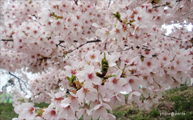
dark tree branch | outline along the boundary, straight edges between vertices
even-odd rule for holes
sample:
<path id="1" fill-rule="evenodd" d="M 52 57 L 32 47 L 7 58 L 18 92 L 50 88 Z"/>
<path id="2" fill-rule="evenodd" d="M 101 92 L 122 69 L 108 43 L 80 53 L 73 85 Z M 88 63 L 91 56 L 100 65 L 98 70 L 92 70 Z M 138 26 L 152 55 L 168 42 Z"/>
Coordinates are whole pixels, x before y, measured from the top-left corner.
<path id="1" fill-rule="evenodd" d="M 126 51 L 132 49 L 133 51 L 133 47 L 134 46 L 130 47 L 124 50 L 120 50 L 116 52 L 121 52 Z M 113 52 L 115 51 L 110 51 L 108 52 L 109 54 Z"/>
<path id="2" fill-rule="evenodd" d="M 74 0 L 75 4 L 78 5 L 78 0 Z"/>
<path id="3" fill-rule="evenodd" d="M 40 60 L 49 59 L 51 59 L 51 57 L 42 57 L 44 58 L 40 58 Z"/>
<path id="4" fill-rule="evenodd" d="M 18 79 L 19 85 L 20 85 L 20 89 L 24 92 L 25 92 L 22 88 L 20 80 L 21 81 L 23 82 L 25 87 L 29 90 L 27 87 L 25 82 L 23 81 L 18 77 L 10 72 L 9 73 L 9 74 L 17 79 Z"/>
<path id="5" fill-rule="evenodd" d="M 105 50 L 107 46 L 107 42 L 106 41 L 104 48 Z"/>
<path id="6" fill-rule="evenodd" d="M 171 7 L 170 4 L 171 3 L 166 2 L 166 4 L 161 5 L 153 6 L 153 8 L 164 7 L 166 6 Z M 176 3 L 178 4 L 183 0 L 176 0 Z M 155 4 L 157 3 L 154 3 L 152 0 L 152 4 Z"/>
<path id="7" fill-rule="evenodd" d="M 7 87 L 7 83 L 6 85 L 2 86 L 1 90 L 3 90 L 5 86 L 6 87 Z"/>
<path id="8" fill-rule="evenodd" d="M 56 44 L 57 47 L 60 46 L 64 48 L 67 48 L 64 46 L 60 45 L 61 43 L 65 43 L 64 42 L 63 40 L 59 40 L 59 44 L 58 44 Z M 12 39 L 1 39 L 1 41 L 7 42 L 11 41 L 11 42 L 15 41 Z"/>
<path id="9" fill-rule="evenodd" d="M 59 44 L 56 44 L 56 47 L 60 46 L 61 47 L 65 48 L 67 47 L 60 45 L 65 42 L 63 40 L 59 40 Z"/>
<path id="10" fill-rule="evenodd" d="M 88 41 L 84 44 L 82 44 L 74 49 L 75 50 L 70 50 L 66 52 L 69 53 L 70 53 L 78 49 L 88 43 L 92 43 L 101 42 L 101 40 L 97 39 L 95 40 Z"/>
<path id="11" fill-rule="evenodd" d="M 37 16 L 33 15 L 31 16 L 34 16 L 37 20 Z"/>
<path id="12" fill-rule="evenodd" d="M 109 0 L 108 7 L 110 7 L 111 1 L 112 0 Z"/>
<path id="13" fill-rule="evenodd" d="M 8 41 L 13 41 L 13 39 L 2 39 L 0 40 L 5 42 Z"/>
<path id="14" fill-rule="evenodd" d="M 168 5 L 166 4 L 162 4 L 164 5 L 153 6 L 153 8 L 164 7 Z"/>
<path id="15" fill-rule="evenodd" d="M 182 39 L 174 37 L 168 36 L 164 34 L 160 34 L 166 37 L 172 38 L 173 39 L 182 40 Z"/>
<path id="16" fill-rule="evenodd" d="M 140 6 L 144 3 L 150 0 L 142 0 L 142 2 L 137 6 Z"/>
<path id="17" fill-rule="evenodd" d="M 74 49 L 75 50 L 70 50 L 65 53 L 70 53 L 78 49 L 88 43 L 92 43 L 101 42 L 101 40 L 97 39 L 95 40 L 87 41 L 86 43 L 82 44 Z M 64 48 L 65 48 L 67 47 L 60 45 L 65 42 L 63 41 L 65 40 L 59 40 L 59 44 L 56 44 L 56 47 L 60 46 Z M 6 41 L 13 41 L 13 39 L 2 39 L 0 40 L 5 42 Z M 45 59 L 51 59 L 51 57 L 44 57 L 39 59 L 41 60 L 41 61 Z M 79 42 L 76 40 L 74 40 L 74 42 Z"/>
<path id="18" fill-rule="evenodd" d="M 59 40 L 59 45 L 65 42 L 64 41 L 64 40 Z"/>
<path id="19" fill-rule="evenodd" d="M 56 46 L 60 46 L 61 47 L 66 48 L 66 47 L 59 44 L 57 45 L 56 43 Z"/>
<path id="20" fill-rule="evenodd" d="M 101 40 L 97 39 L 96 40 L 88 41 L 87 40 L 86 44 L 89 43 L 101 42 Z"/>

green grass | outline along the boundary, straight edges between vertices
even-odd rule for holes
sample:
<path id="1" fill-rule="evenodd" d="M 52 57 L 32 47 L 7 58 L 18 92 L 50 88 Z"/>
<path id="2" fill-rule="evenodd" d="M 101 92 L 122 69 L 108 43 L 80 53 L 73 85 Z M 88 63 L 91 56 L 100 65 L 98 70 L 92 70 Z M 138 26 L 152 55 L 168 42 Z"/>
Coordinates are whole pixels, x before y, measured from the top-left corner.
<path id="1" fill-rule="evenodd" d="M 18 116 L 14 111 L 14 109 L 11 103 L 7 103 L 7 104 L 2 103 L 1 105 L 0 103 L 0 120 L 11 120 L 13 118 Z"/>
<path id="2" fill-rule="evenodd" d="M 193 87 L 189 87 L 185 85 L 183 85 L 179 88 L 177 88 L 169 90 L 163 93 L 163 99 L 160 99 L 158 104 L 154 104 L 151 110 L 149 111 L 139 111 L 138 106 L 137 108 L 136 104 L 123 106 L 118 106 L 113 112 L 113 113 L 117 118 L 117 120 L 133 120 L 137 119 L 138 120 L 189 120 L 193 119 Z M 172 113 L 172 112 L 176 114 L 182 114 L 180 115 L 173 115 L 175 116 L 167 115 L 161 115 L 159 114 L 166 113 Z M 127 95 L 124 97 L 128 97 Z"/>
<path id="3" fill-rule="evenodd" d="M 131 104 L 128 104 L 124 106 L 118 106 L 113 110 L 113 114 L 116 116 L 117 120 L 190 120 L 192 119 L 193 120 L 193 87 L 189 87 L 185 85 L 182 85 L 181 88 L 177 88 L 165 91 L 163 94 L 163 99 L 160 99 L 158 104 L 154 104 L 151 110 L 149 111 L 140 111 L 138 107 L 137 107 L 135 103 Z M 0 120 L 10 120 L 13 118 L 19 116 L 14 112 L 12 104 L 8 103 L 9 104 L 0 104 Z M 160 113 L 173 113 L 171 112 L 178 113 L 185 113 L 185 115 L 178 115 L 174 116 L 168 115 L 160 115 Z M 46 107 L 50 104 L 42 103 L 40 104 L 35 104 L 36 107 L 40 107 L 41 108 Z M 129 95 L 125 95 L 126 99 L 128 96 Z M 83 118 L 80 119 L 83 120 Z"/>
<path id="4" fill-rule="evenodd" d="M 44 107 L 48 107 L 49 105 L 50 104 L 44 102 L 42 103 L 37 104 L 39 103 L 35 103 L 34 107 L 35 106 L 36 107 L 43 108 Z"/>

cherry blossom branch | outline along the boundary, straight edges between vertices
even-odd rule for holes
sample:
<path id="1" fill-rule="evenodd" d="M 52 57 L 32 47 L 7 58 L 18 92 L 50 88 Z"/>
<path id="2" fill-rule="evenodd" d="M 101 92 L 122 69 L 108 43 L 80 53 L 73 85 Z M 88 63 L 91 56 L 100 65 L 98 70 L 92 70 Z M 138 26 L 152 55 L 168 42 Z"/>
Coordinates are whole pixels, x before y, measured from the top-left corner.
<path id="1" fill-rule="evenodd" d="M 124 50 L 116 51 L 119 52 L 126 51 L 134 48 L 132 47 L 130 47 Z"/>
<path id="2" fill-rule="evenodd" d="M 160 34 L 166 37 L 173 38 L 173 39 L 182 40 L 182 39 L 174 37 L 168 36 L 164 34 Z"/>
<path id="3" fill-rule="evenodd" d="M 110 7 L 111 1 L 112 0 L 109 0 L 108 7 Z"/>
<path id="4" fill-rule="evenodd" d="M 44 58 L 40 58 L 40 60 L 49 59 L 51 59 L 51 57 L 42 57 Z"/>
<path id="5" fill-rule="evenodd" d="M 140 6 L 144 3 L 148 1 L 149 0 L 144 0 L 137 6 Z"/>
<path id="6" fill-rule="evenodd" d="M 37 16 L 33 15 L 31 16 L 34 16 L 37 20 Z"/>
<path id="7" fill-rule="evenodd" d="M 67 47 L 60 45 L 65 42 L 63 40 L 59 40 L 59 44 L 56 44 L 56 47 L 60 46 L 64 48 L 65 48 Z"/>
<path id="8" fill-rule="evenodd" d="M 192 11 L 188 12 L 178 17 L 180 17 L 185 16 L 189 14 L 193 14 L 192 12 L 193 12 L 193 11 Z"/>
<path id="9" fill-rule="evenodd" d="M 1 41 L 13 41 L 13 39 L 1 39 Z"/>
<path id="10" fill-rule="evenodd" d="M 78 0 L 74 0 L 75 4 L 78 5 Z"/>
<path id="11" fill-rule="evenodd" d="M 69 53 L 70 53 L 78 49 L 88 43 L 92 43 L 101 42 L 101 40 L 97 39 L 95 40 L 87 41 L 86 43 L 82 44 L 74 49 L 75 50 L 70 50 L 66 52 Z"/>
<path id="12" fill-rule="evenodd" d="M 64 40 L 59 40 L 59 44 L 65 43 L 64 42 Z"/>
<path id="13" fill-rule="evenodd" d="M 155 6 L 152 7 L 154 8 L 163 7 L 168 6 L 167 2 L 166 4 Z"/>
<path id="14" fill-rule="evenodd" d="M 82 44 L 74 49 L 75 50 L 70 50 L 66 52 L 69 53 L 70 53 L 78 49 L 88 43 L 102 42 L 100 41 L 102 40 L 97 39 L 95 40 L 88 41 L 84 44 Z M 65 48 L 67 47 L 60 45 L 65 42 L 63 40 L 59 40 L 59 44 L 56 44 L 56 46 L 60 46 Z M 2 39 L 0 40 L 5 42 L 6 41 L 15 41 L 12 39 Z M 51 57 L 42 57 L 44 58 L 40 58 L 40 60 L 49 59 L 51 59 Z M 74 40 L 74 42 L 77 42 L 77 40 Z"/>
<path id="15" fill-rule="evenodd" d="M 132 46 L 128 48 L 125 48 L 127 49 L 117 51 L 117 52 L 121 52 L 126 51 L 131 49 L 134 50 L 133 46 Z M 148 49 L 148 46 L 143 45 L 142 49 L 149 50 L 150 52 L 150 49 Z M 141 46 L 136 46 L 137 49 L 141 48 L 139 47 Z M 111 53 L 115 51 L 110 51 L 107 53 Z M 129 45 L 124 45 L 127 46 Z"/>
<path id="16" fill-rule="evenodd" d="M 166 4 L 155 6 L 153 8 L 163 7 L 167 6 L 171 7 L 169 2 L 166 2 Z M 183 0 L 176 0 L 176 4 L 177 2 L 178 4 Z M 152 1 L 151 3 L 153 4 L 157 4 L 156 3 Z"/>
<path id="17" fill-rule="evenodd" d="M 67 48 L 65 46 L 59 45 L 65 41 L 59 40 L 59 44 L 56 44 L 57 47 L 60 46 L 64 48 Z M 7 42 L 11 41 L 11 42 L 15 41 L 12 39 L 1 39 L 1 41 Z"/>
<path id="18" fill-rule="evenodd" d="M 60 46 L 61 47 L 66 48 L 66 47 L 59 44 L 57 45 L 56 43 L 56 46 Z"/>

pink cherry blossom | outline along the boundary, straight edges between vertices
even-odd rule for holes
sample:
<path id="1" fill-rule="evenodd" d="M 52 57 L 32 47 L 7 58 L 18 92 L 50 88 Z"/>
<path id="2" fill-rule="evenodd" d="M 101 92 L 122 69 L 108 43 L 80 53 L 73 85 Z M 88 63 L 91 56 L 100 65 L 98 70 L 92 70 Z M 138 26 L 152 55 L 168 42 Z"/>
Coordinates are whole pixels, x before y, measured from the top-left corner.
<path id="1" fill-rule="evenodd" d="M 63 107 L 59 110 L 59 113 L 58 113 L 60 117 L 58 118 L 69 119 L 75 119 L 75 113 L 74 109 L 69 105 L 71 104 L 64 104 L 60 105 Z"/>
<path id="2" fill-rule="evenodd" d="M 87 120 L 85 119 L 91 119 L 91 113 L 92 111 L 88 109 L 81 109 L 77 112 L 79 113 L 77 115 L 79 119 L 83 114 L 83 119 Z"/>
<path id="3" fill-rule="evenodd" d="M 84 68 L 84 72 L 81 72 L 79 73 L 81 77 L 80 79 L 83 79 L 80 81 L 86 81 L 88 85 L 89 83 L 91 86 L 92 82 L 94 84 L 101 84 L 101 82 L 102 82 L 100 78 L 96 76 L 95 72 L 97 71 L 94 70 L 94 66 L 90 65 L 86 65 Z"/>
<path id="4" fill-rule="evenodd" d="M 100 117 L 101 120 L 104 119 L 108 119 L 109 115 L 108 117 L 107 109 L 110 110 L 112 110 L 108 104 L 104 103 L 96 105 L 93 109 L 93 114 L 92 115 L 93 119 L 98 119 Z"/>
<path id="5" fill-rule="evenodd" d="M 23 103 L 22 105 L 18 106 L 13 110 L 20 115 L 19 116 L 18 118 L 21 119 L 34 119 L 35 117 L 35 107 L 34 109 L 33 104 L 29 103 Z"/>
<path id="6" fill-rule="evenodd" d="M 120 78 L 122 73 L 122 72 L 123 71 L 119 70 L 114 74 L 116 76 L 114 77 L 109 78 L 109 81 L 106 82 L 106 86 L 108 86 L 108 88 L 115 91 L 116 92 L 120 91 L 122 86 L 126 83 L 126 80 L 122 78 Z"/>
<path id="7" fill-rule="evenodd" d="M 43 116 L 44 119 L 50 119 L 51 120 L 58 119 L 58 112 L 55 110 L 51 108 L 45 108 L 42 116 Z"/>
<path id="8" fill-rule="evenodd" d="M 128 102 L 136 101 L 140 101 L 139 100 L 140 95 L 142 94 L 136 91 L 132 91 L 134 92 L 131 92 L 128 98 Z"/>
<path id="9" fill-rule="evenodd" d="M 61 120 L 66 119 L 79 119 L 83 116 L 84 119 L 116 119 L 112 112 L 112 108 L 119 104 L 124 105 L 126 101 L 122 92 L 126 92 L 130 95 L 127 99 L 129 103 L 133 101 L 136 102 L 141 110 L 148 110 L 162 97 L 161 93 L 166 87 L 170 86 L 171 88 L 178 87 L 185 83 L 186 79 L 192 77 L 193 69 L 193 61 L 192 32 L 188 31 L 184 22 L 185 20 L 187 25 L 193 22 L 192 16 L 188 13 L 193 10 L 193 1 L 177 0 L 179 1 L 163 0 L 156 3 L 148 1 L 133 0 L 129 2 L 121 0 L 113 1 L 101 1 L 65 0 L 52 2 L 50 1 L 15 1 L 3 2 L 3 6 L 0 10 L 1 21 L 0 32 L 1 41 L 0 44 L 0 63 L 1 69 L 16 73 L 31 72 L 38 76 L 34 79 L 21 79 L 21 81 L 15 82 L 15 86 L 10 90 L 14 100 L 15 113 L 19 114 L 17 119 L 57 119 Z M 177 22 L 181 27 L 173 27 L 171 33 L 167 35 L 167 30 L 163 28 L 163 25 L 171 25 Z M 40 103 L 43 102 L 49 103 L 48 108 L 38 108 L 33 106 L 33 103 Z M 32 95 L 27 95 L 26 89 L 30 90 Z M 106 112 L 110 109 L 110 113 Z M 145 100 L 140 99 L 145 97 Z"/>
<path id="10" fill-rule="evenodd" d="M 87 102 L 91 101 L 95 101 L 96 100 L 98 95 L 97 94 L 97 90 L 95 89 L 90 88 L 92 87 L 86 87 L 91 85 L 87 84 L 87 86 L 83 87 L 79 90 L 78 90 L 76 94 L 77 94 L 79 102 L 82 103 L 85 101 Z"/>

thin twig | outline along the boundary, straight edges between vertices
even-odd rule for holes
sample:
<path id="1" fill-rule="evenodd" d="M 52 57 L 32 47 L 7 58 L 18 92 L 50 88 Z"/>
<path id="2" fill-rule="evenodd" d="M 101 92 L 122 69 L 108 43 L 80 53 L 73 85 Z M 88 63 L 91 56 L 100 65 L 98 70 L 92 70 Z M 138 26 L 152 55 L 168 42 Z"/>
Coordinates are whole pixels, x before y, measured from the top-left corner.
<path id="1" fill-rule="evenodd" d="M 166 37 L 173 38 L 173 39 L 182 40 L 182 39 L 174 37 L 168 36 L 164 34 L 160 34 Z"/>
<path id="2" fill-rule="evenodd" d="M 164 5 L 153 6 L 153 8 L 164 7 L 168 5 L 166 4 L 162 4 Z"/>
<path id="3" fill-rule="evenodd" d="M 149 0 L 145 0 L 141 2 L 138 6 L 140 6 Z"/>
<path id="4" fill-rule="evenodd" d="M 11 41 L 11 42 L 15 41 L 12 39 L 1 39 L 1 41 L 7 42 Z M 65 41 L 59 40 L 59 44 L 56 44 L 56 46 L 60 46 L 64 48 L 67 48 L 65 46 L 59 45 Z"/>
<path id="5" fill-rule="evenodd" d="M 9 73 L 9 74 L 16 78 L 16 80 L 17 78 L 20 86 L 20 89 L 24 92 L 25 92 L 22 88 L 20 81 L 22 81 L 23 82 L 25 87 L 29 90 L 26 85 L 24 81 L 23 81 L 18 77 L 10 72 Z"/>
<path id="6" fill-rule="evenodd" d="M 78 0 L 74 0 L 75 4 L 78 5 Z"/>
<path id="7" fill-rule="evenodd" d="M 109 0 L 108 7 L 110 7 L 111 1 L 112 0 Z"/>
<path id="8" fill-rule="evenodd" d="M 66 47 L 59 44 L 58 45 L 59 46 L 65 48 L 66 48 Z M 55 45 L 57 46 L 57 44 Z"/>
<path id="9" fill-rule="evenodd" d="M 49 59 L 51 59 L 51 57 L 42 57 L 44 58 L 40 58 L 40 60 Z"/>
<path id="10" fill-rule="evenodd" d="M 1 41 L 13 41 L 13 39 L 1 39 Z"/>
<path id="11" fill-rule="evenodd" d="M 92 43 L 101 42 L 101 40 L 97 39 L 95 40 L 87 41 L 86 43 L 82 44 L 74 49 L 75 50 L 70 50 L 66 52 L 69 53 L 70 53 L 78 49 L 88 43 Z"/>

